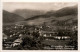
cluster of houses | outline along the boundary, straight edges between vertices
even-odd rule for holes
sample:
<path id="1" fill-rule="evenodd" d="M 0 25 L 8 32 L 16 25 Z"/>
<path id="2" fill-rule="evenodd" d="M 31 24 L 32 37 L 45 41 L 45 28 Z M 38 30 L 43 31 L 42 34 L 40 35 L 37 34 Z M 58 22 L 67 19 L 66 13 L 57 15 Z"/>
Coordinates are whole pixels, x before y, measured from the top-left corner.
<path id="1" fill-rule="evenodd" d="M 19 25 L 15 24 L 17 25 L 13 27 L 16 29 L 20 27 L 23 29 L 22 31 L 24 32 L 24 34 L 23 34 L 18 31 L 18 33 L 17 31 L 18 35 L 15 33 L 12 34 L 8 36 L 9 35 L 6 35 L 3 31 L 3 46 L 7 48 L 15 47 L 15 46 L 19 45 L 23 42 L 22 37 L 23 35 L 26 34 L 27 31 L 25 30 L 26 28 L 25 26 L 25 29 L 22 28 L 24 28 L 24 25 Z M 63 36 L 65 35 L 61 36 L 57 36 L 58 32 L 52 31 L 53 32 L 49 31 L 46 31 L 48 30 L 44 31 L 42 29 L 44 28 L 41 26 L 38 28 L 34 28 L 34 31 L 38 31 L 40 36 L 41 36 L 45 39 L 43 40 L 52 40 L 50 39 L 55 40 L 69 40 L 70 38 L 70 36 Z M 14 38 L 12 37 L 17 37 L 12 41 L 13 40 L 5 41 L 8 40 L 10 38 Z M 75 26 L 71 29 L 77 30 L 77 26 Z M 47 27 L 50 28 L 50 26 Z M 33 30 L 32 29 L 32 31 L 33 31 Z"/>
<path id="2" fill-rule="evenodd" d="M 56 35 L 59 33 L 57 32 L 44 32 L 42 36 L 47 40 L 53 39 L 54 40 L 66 40 L 70 39 L 70 36 L 66 35 L 68 36 L 62 35 L 64 36 L 60 36 Z"/>
<path id="3" fill-rule="evenodd" d="M 9 34 L 5 34 L 3 31 L 3 47 L 7 48 L 11 48 L 19 45 L 23 42 L 22 38 L 24 38 L 22 37 L 26 35 L 27 37 L 28 33 L 31 37 L 31 34 L 33 31 L 32 29 L 28 29 L 30 30 L 28 31 L 26 31 L 26 27 L 23 26 L 25 25 L 18 25 L 16 24 L 15 26 L 11 28 L 6 30 L 7 31 L 9 31 L 7 33 Z M 34 28 L 35 33 L 36 31 L 40 30 L 41 29 Z M 41 32 L 39 31 L 40 35 L 41 37 Z M 29 32 L 31 33 L 29 34 L 28 32 Z M 17 30 L 18 30 L 18 31 L 17 32 Z"/>
<path id="4" fill-rule="evenodd" d="M 10 34 L 10 37 L 3 33 L 3 47 L 7 48 L 11 48 L 15 46 L 20 45 L 22 43 L 22 39 L 20 38 L 15 39 L 12 41 L 8 39 L 12 36 Z"/>

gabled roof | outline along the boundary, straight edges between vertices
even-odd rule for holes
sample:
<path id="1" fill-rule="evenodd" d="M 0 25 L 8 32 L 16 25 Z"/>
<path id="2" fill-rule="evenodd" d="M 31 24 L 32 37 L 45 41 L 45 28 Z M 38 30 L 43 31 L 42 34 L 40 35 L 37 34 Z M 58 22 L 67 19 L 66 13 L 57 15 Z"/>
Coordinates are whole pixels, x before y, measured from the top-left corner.
<path id="1" fill-rule="evenodd" d="M 17 42 L 21 43 L 23 41 L 20 39 L 16 39 L 14 42 L 14 43 Z"/>
<path id="2" fill-rule="evenodd" d="M 9 37 L 7 35 L 3 33 L 3 39 L 7 39 Z"/>

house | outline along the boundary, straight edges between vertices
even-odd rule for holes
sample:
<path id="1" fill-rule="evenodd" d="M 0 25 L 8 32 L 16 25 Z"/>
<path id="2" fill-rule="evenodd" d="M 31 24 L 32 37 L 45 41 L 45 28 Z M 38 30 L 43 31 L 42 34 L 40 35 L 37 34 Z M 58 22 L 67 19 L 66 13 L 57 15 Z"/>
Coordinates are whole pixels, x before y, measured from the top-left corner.
<path id="1" fill-rule="evenodd" d="M 20 34 L 19 37 L 22 37 L 23 35 L 24 34 Z"/>
<path id="2" fill-rule="evenodd" d="M 21 39 L 16 39 L 13 43 L 13 47 L 19 45 L 23 42 Z"/>
<path id="3" fill-rule="evenodd" d="M 56 32 L 52 32 L 44 31 L 42 32 L 43 36 L 42 34 L 43 37 L 49 37 L 54 36 L 58 33 Z"/>
<path id="4" fill-rule="evenodd" d="M 8 37 L 7 35 L 3 33 L 3 41 L 4 41 L 9 38 Z"/>
<path id="5" fill-rule="evenodd" d="M 10 35 L 11 38 L 13 35 Z"/>
<path id="6" fill-rule="evenodd" d="M 9 42 L 6 42 L 2 45 L 6 47 L 4 48 L 11 48 L 13 43 L 14 42 L 7 41 Z"/>

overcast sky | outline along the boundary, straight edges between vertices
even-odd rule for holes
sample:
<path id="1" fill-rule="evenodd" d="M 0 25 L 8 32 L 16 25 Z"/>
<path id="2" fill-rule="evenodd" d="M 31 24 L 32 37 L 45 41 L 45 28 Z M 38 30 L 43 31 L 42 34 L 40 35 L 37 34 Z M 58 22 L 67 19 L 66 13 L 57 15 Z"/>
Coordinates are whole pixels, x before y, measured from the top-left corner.
<path id="1" fill-rule="evenodd" d="M 56 10 L 60 9 L 64 7 L 70 6 L 74 6 L 78 4 L 76 3 L 72 3 L 70 2 L 66 3 L 60 2 L 48 3 L 31 3 L 27 2 L 29 3 L 23 2 L 24 3 L 18 2 L 4 2 L 3 5 L 3 9 L 7 11 L 11 12 L 17 9 L 28 9 L 41 10 L 49 11 L 50 10 Z"/>

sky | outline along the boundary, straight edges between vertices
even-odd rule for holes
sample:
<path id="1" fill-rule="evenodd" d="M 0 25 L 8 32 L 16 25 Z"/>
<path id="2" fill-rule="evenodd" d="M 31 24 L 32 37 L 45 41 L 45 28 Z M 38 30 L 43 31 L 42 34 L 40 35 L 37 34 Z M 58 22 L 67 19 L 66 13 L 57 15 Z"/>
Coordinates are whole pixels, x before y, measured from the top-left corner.
<path id="1" fill-rule="evenodd" d="M 17 9 L 26 9 L 39 10 L 49 11 L 50 10 L 58 10 L 65 7 L 74 6 L 78 4 L 75 2 L 35 2 L 37 3 L 33 2 L 28 3 L 30 2 L 4 2 L 3 5 L 3 9 L 7 11 L 12 12 L 16 10 Z"/>

